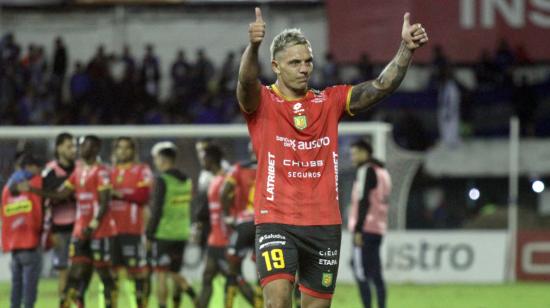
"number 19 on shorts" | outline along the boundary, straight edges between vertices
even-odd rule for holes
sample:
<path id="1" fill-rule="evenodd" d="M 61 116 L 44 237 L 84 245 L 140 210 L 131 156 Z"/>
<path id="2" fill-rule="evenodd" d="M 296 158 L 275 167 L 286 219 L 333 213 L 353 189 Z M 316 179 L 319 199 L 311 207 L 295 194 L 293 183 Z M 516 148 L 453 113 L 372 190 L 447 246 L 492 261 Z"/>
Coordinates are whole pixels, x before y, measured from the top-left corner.
<path id="1" fill-rule="evenodd" d="M 274 269 L 272 268 L 279 269 L 283 269 L 285 268 L 285 264 L 284 257 L 282 249 L 276 248 L 278 249 L 273 249 L 269 251 L 264 251 L 262 254 L 262 258 L 263 256 L 265 262 L 267 271 L 271 271 Z"/>

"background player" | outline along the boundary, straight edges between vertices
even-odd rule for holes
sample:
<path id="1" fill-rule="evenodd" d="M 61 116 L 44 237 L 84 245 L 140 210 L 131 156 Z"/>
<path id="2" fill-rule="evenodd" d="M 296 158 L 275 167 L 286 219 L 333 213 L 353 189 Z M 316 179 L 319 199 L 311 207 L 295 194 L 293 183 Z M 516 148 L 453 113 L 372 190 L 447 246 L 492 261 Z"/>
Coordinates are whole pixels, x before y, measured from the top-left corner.
<path id="1" fill-rule="evenodd" d="M 271 45 L 271 66 L 277 77 L 275 84 L 269 87 L 262 86 L 259 77 L 258 53 L 265 34 L 265 26 L 260 9 L 256 7 L 256 21 L 249 25 L 249 43 L 242 56 L 238 79 L 237 94 L 239 104 L 245 115 L 258 161 L 255 207 L 257 267 L 264 290 L 265 304 L 271 307 L 291 307 L 292 282 L 298 270 L 303 307 L 329 307 L 334 290 L 338 267 L 341 232 L 341 218 L 338 201 L 338 162 L 337 135 L 338 123 L 346 111 L 350 115 L 366 110 L 397 89 L 404 77 L 412 58 L 413 51 L 428 42 L 427 34 L 420 24 L 410 25 L 409 12 L 404 15 L 400 46 L 394 58 L 375 80 L 367 81 L 354 86 L 334 86 L 321 91 L 310 90 L 308 84 L 313 68 L 313 56 L 310 43 L 298 29 L 286 30 L 276 36 Z"/>
<path id="2" fill-rule="evenodd" d="M 225 256 L 226 249 L 228 242 L 229 231 L 223 219 L 222 207 L 220 197 L 221 191 L 225 178 L 225 172 L 221 165 L 223 156 L 222 151 L 217 145 L 209 145 L 204 149 L 203 166 L 215 176 L 210 183 L 208 191 L 208 199 L 210 223 L 210 230 L 207 243 L 206 259 L 206 263 L 202 279 L 202 287 L 198 302 L 198 307 L 207 308 L 211 297 L 213 288 L 212 283 L 215 276 L 220 273 L 227 276 L 228 272 L 228 265 Z"/>
<path id="3" fill-rule="evenodd" d="M 151 216 L 146 231 L 147 238 L 151 247 L 151 263 L 156 273 L 157 281 L 157 297 L 160 308 L 167 308 L 168 289 L 167 282 L 170 277 L 175 283 L 173 298 L 173 307 L 179 307 L 181 300 L 181 292 L 186 292 L 195 302 L 196 293 L 183 277 L 179 275 L 183 262 L 185 247 L 189 236 L 190 228 L 192 189 L 192 183 L 190 178 L 175 167 L 177 152 L 176 146 L 170 142 L 160 142 L 153 147 L 152 152 L 155 167 L 160 174 L 155 178 L 151 207 Z"/>
<path id="4" fill-rule="evenodd" d="M 150 288 L 150 277 L 147 266 L 145 249 L 142 237 L 144 233 L 144 210 L 149 199 L 152 180 L 152 172 L 147 164 L 137 163 L 136 142 L 129 137 L 118 137 L 114 143 L 114 151 L 115 165 L 112 169 L 111 177 L 112 187 L 112 199 L 110 205 L 110 210 L 116 226 L 117 232 L 113 244 L 113 262 L 115 266 L 125 268 L 130 277 L 135 283 L 135 295 L 138 308 L 146 307 Z"/>
<path id="5" fill-rule="evenodd" d="M 351 158 L 353 165 L 357 168 L 356 177 L 353 185 L 350 212 L 349 210 L 348 229 L 354 236 L 354 256 L 353 261 L 354 273 L 358 283 L 364 307 L 371 307 L 371 299 L 370 284 L 373 284 L 376 290 L 378 307 L 382 308 L 386 307 L 386 289 L 382 274 L 382 267 L 380 257 L 380 247 L 383 236 L 387 229 L 388 201 L 391 191 L 391 178 L 383 163 L 373 158 L 373 150 L 371 145 L 363 140 L 358 140 L 351 145 Z"/>
<path id="6" fill-rule="evenodd" d="M 33 155 L 25 154 L 20 157 L 19 170 L 14 172 L 25 173 L 24 177 L 12 175 L 2 191 L 2 198 L 0 206 L 1 230 L 1 241 L 3 253 L 11 252 L 11 285 L 10 308 L 20 308 L 22 303 L 25 308 L 33 308 L 37 297 L 42 256 L 41 245 L 41 235 L 43 228 L 43 217 L 42 198 L 38 195 L 28 192 L 18 192 L 17 183 L 14 179 L 18 177 L 22 180 L 29 180 L 32 185 L 40 188 L 43 184 L 40 175 L 41 163 Z"/>
<path id="7" fill-rule="evenodd" d="M 51 212 L 51 229 L 53 236 L 53 268 L 58 270 L 59 278 L 58 289 L 60 296 L 66 287 L 67 277 L 67 271 L 69 260 L 69 250 L 71 235 L 76 217 L 76 206 L 74 197 L 72 194 L 68 199 L 62 200 L 57 200 L 49 198 L 45 200 L 45 205 Z M 60 133 L 55 140 L 55 149 L 54 153 L 55 159 L 51 161 L 47 164 L 42 172 L 43 180 L 43 189 L 47 191 L 62 190 L 64 183 L 74 171 L 76 155 L 76 146 L 74 138 L 70 133 Z"/>
<path id="8" fill-rule="evenodd" d="M 100 162 L 98 156 L 101 149 L 101 141 L 97 136 L 89 135 L 81 138 L 80 151 L 81 162 L 77 164 L 74 171 L 65 183 L 62 191 L 44 191 L 31 186 L 30 191 L 52 198 L 65 199 L 73 193 L 77 201 L 77 217 L 72 235 L 70 250 L 70 263 L 67 285 L 61 299 L 62 307 L 69 307 L 72 300 L 80 306 L 84 306 L 84 294 L 94 269 L 96 270 L 104 286 L 105 304 L 107 308 L 116 307 L 117 293 L 117 286 L 111 270 L 111 239 L 115 234 L 115 227 L 109 211 L 111 184 L 108 167 Z"/>
<path id="9" fill-rule="evenodd" d="M 221 194 L 221 201 L 225 217 L 232 218 L 226 221 L 227 225 L 233 228 L 229 241 L 227 252 L 229 264 L 229 275 L 227 279 L 226 302 L 226 307 L 232 307 L 237 290 L 239 289 L 248 302 L 255 307 L 263 307 L 263 302 L 261 294 L 261 290 L 254 290 L 246 281 L 242 275 L 242 262 L 248 251 L 254 249 L 255 228 L 254 225 L 254 198 L 255 182 L 257 163 L 250 144 L 249 146 L 250 160 L 233 165 L 224 182 Z"/>

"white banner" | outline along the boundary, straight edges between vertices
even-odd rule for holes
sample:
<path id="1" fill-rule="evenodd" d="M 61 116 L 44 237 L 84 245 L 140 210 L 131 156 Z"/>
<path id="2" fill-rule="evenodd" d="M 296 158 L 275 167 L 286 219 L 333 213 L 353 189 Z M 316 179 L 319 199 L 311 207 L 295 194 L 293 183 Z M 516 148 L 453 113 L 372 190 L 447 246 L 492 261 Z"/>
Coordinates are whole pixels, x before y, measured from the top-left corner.
<path id="1" fill-rule="evenodd" d="M 500 283 L 505 281 L 505 266 L 507 237 L 504 231 L 409 231 L 405 232 L 391 232 L 384 238 L 382 248 L 382 257 L 385 277 L 388 282 L 420 283 L 465 282 Z"/>

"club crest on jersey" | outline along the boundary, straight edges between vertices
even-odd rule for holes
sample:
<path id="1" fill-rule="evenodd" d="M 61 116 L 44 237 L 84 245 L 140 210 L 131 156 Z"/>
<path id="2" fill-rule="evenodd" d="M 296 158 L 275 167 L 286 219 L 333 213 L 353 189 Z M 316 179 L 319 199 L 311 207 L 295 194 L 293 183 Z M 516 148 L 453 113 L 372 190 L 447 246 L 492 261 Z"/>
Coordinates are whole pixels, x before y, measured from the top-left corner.
<path id="1" fill-rule="evenodd" d="M 325 287 L 330 287 L 332 285 L 333 281 L 333 273 L 323 273 L 322 276 L 322 285 Z"/>
<path id="2" fill-rule="evenodd" d="M 295 115 L 294 118 L 294 124 L 297 129 L 302 130 L 306 128 L 307 126 L 307 119 L 305 115 Z"/>

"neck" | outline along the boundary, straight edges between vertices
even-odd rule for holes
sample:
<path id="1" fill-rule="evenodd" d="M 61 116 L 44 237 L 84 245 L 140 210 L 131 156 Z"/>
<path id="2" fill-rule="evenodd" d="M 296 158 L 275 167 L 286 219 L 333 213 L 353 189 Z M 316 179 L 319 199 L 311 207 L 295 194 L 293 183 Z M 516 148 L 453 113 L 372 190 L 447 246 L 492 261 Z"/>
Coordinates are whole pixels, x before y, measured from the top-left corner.
<path id="1" fill-rule="evenodd" d="M 74 162 L 70 160 L 62 157 L 61 156 L 58 160 L 58 163 L 62 166 L 66 167 L 72 165 L 73 163 Z"/>
<path id="2" fill-rule="evenodd" d="M 89 166 L 94 165 L 97 161 L 98 160 L 94 157 L 95 158 L 83 158 L 84 163 Z"/>
<path id="3" fill-rule="evenodd" d="M 307 88 L 306 88 L 302 90 L 298 90 L 292 89 L 288 87 L 282 82 L 281 82 L 279 78 L 275 83 L 277 87 L 281 93 L 284 97 L 285 98 L 290 100 L 299 99 L 305 96 L 308 90 Z"/>

